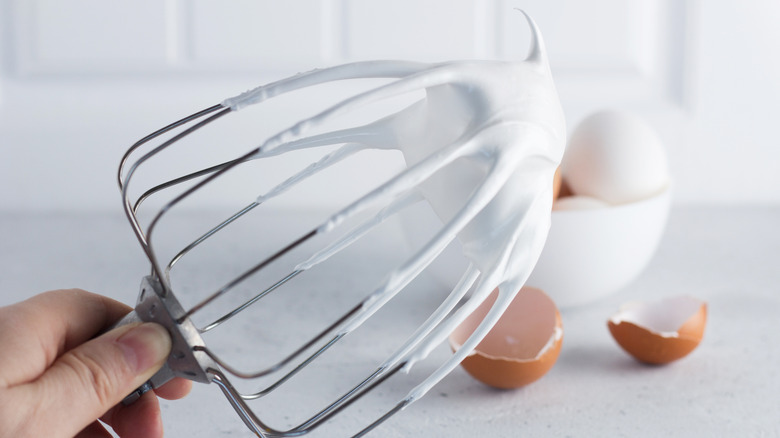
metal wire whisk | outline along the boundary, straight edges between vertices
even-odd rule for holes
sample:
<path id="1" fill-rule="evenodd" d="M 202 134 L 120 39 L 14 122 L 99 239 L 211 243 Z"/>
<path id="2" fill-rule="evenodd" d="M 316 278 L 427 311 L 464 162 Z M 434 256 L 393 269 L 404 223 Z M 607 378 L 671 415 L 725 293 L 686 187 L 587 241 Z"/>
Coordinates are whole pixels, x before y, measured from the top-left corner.
<path id="1" fill-rule="evenodd" d="M 477 345 L 528 277 L 543 246 L 549 224 L 553 175 L 562 155 L 565 138 L 563 116 L 550 75 L 544 47 L 535 23 L 526 15 L 533 36 L 530 56 L 523 62 L 467 61 L 432 64 L 392 61 L 359 62 L 304 73 L 257 88 L 179 120 L 141 139 L 129 148 L 119 166 L 118 181 L 128 219 L 151 265 L 151 274 L 143 279 L 136 309 L 121 322 L 154 321 L 167 327 L 173 338 L 173 351 L 164 369 L 125 400 L 126 404 L 175 377 L 217 384 L 248 428 L 260 437 L 301 436 L 321 426 L 394 375 L 422 360 L 497 287 L 500 295 L 484 322 L 458 351 L 393 406 L 353 436 L 364 435 L 419 398 L 448 373 Z M 353 244 L 388 218 L 418 202 L 428 202 L 442 220 L 442 227 L 409 259 L 392 272 L 379 286 L 304 344 L 265 369 L 247 373 L 230 366 L 205 344 L 201 336 L 260 302 L 273 291 Z M 408 169 L 335 213 L 317 226 L 243 272 L 187 309 L 179 303 L 170 280 L 171 268 L 187 254 L 270 199 L 281 195 L 304 179 L 364 149 L 401 150 Z M 451 292 L 407 340 L 367 376 L 307 420 L 281 431 L 263 422 L 246 402 L 272 393 L 366 321 L 410 283 L 457 237 L 471 263 Z M 138 170 L 174 144 L 238 110 L 296 90 L 338 80 L 385 78 L 391 82 L 348 98 L 279 132 L 245 154 L 153 186 L 134 199 L 129 189 Z M 335 145 L 340 147 L 262 195 L 186 245 L 166 264 L 161 263 L 152 241 L 161 219 L 183 202 L 246 163 L 293 151 Z M 262 270 L 315 237 L 331 233 L 364 211 L 379 211 L 297 265 L 291 272 L 204 327 L 197 327 L 191 318 L 234 290 Z M 399 111 L 364 125 L 308 136 L 311 129 L 378 101 L 422 90 L 426 96 Z M 185 187 L 171 196 L 144 227 L 137 216 L 142 204 L 157 193 L 168 193 L 176 187 Z M 253 379 L 280 374 L 264 391 L 243 395 L 231 383 L 226 374 L 242 379 Z"/>

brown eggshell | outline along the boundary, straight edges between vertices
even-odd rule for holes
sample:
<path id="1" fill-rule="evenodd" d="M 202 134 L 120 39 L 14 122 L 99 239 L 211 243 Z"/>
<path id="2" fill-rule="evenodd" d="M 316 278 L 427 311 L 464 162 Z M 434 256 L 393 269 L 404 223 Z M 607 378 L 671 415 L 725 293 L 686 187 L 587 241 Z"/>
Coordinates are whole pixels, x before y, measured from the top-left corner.
<path id="1" fill-rule="evenodd" d="M 574 194 L 567 183 L 565 179 L 561 178 L 560 184 L 557 195 L 555 198 L 555 200 L 566 197 L 573 196 Z"/>
<path id="2" fill-rule="evenodd" d="M 554 175 L 553 184 L 553 201 L 554 201 L 559 197 L 562 185 L 562 181 L 561 170 L 560 165 L 556 170 Z"/>
<path id="3" fill-rule="evenodd" d="M 462 361 L 461 365 L 468 373 L 478 380 L 493 387 L 507 389 L 523 386 L 539 379 L 551 369 L 559 355 L 562 342 L 562 324 L 559 312 L 553 301 L 541 290 L 529 287 L 523 287 L 494 327 L 478 345 L 473 353 Z M 474 311 L 450 336 L 450 345 L 456 352 L 484 318 L 497 297 L 497 291 L 494 291 L 490 298 Z"/>
<path id="4" fill-rule="evenodd" d="M 706 303 L 689 297 L 675 297 L 652 303 L 638 303 L 625 307 L 608 321 L 608 327 L 613 337 L 622 348 L 639 361 L 650 364 L 665 364 L 679 359 L 689 354 L 700 344 L 706 324 L 707 312 Z"/>

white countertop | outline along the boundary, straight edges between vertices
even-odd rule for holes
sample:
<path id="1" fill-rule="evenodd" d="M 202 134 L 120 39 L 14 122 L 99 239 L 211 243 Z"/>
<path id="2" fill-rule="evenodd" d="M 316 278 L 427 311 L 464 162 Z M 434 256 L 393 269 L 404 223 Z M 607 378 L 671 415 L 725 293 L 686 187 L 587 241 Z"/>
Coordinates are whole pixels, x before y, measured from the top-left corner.
<path id="1" fill-rule="evenodd" d="M 644 273 L 631 285 L 601 301 L 562 312 L 565 333 L 562 352 L 555 366 L 546 377 L 520 390 L 500 391 L 485 387 L 458 369 L 417 403 L 387 421 L 374 436 L 550 436 L 561 437 L 620 436 L 640 437 L 677 436 L 780 436 L 780 348 L 776 339 L 780 329 L 780 206 L 675 206 L 658 252 Z M 80 287 L 133 304 L 140 278 L 149 268 L 123 217 L 118 214 L 30 214 L 0 213 L 2 231 L 0 305 L 9 304 L 50 288 Z M 708 301 L 709 319 L 703 342 L 690 356 L 666 366 L 652 367 L 638 364 L 619 349 L 607 331 L 606 320 L 622 302 L 686 293 Z M 283 311 L 226 325 L 212 342 L 223 345 L 226 354 L 242 353 L 241 365 L 263 361 L 265 353 L 317 325 L 315 316 L 331 312 L 348 294 L 341 289 L 307 298 L 275 302 Z M 332 392 L 340 383 L 352 382 L 367 369 L 359 366 L 393 351 L 385 342 L 400 338 L 396 331 L 378 326 L 369 338 L 354 337 L 354 351 L 325 361 L 320 371 L 332 374 L 329 378 L 301 375 L 302 383 L 256 411 L 280 426 L 302 420 L 307 403 Z M 198 385 L 186 400 L 163 403 L 167 437 L 251 436 L 214 385 Z M 402 247 L 392 227 L 378 243 L 360 245 L 327 271 L 298 277 L 293 289 L 325 289 L 332 280 L 344 281 L 358 289 L 386 263 L 391 264 Z M 449 355 L 448 347 L 442 346 L 408 375 L 389 380 L 366 402 L 351 408 L 310 436 L 342 436 L 367 423 L 405 394 L 413 383 Z M 424 279 L 411 284 L 413 296 L 377 316 L 379 321 L 403 328 L 425 314 L 425 309 L 442 298 L 432 282 Z M 229 256 L 245 252 L 248 239 L 224 248 L 209 249 L 197 262 L 230 271 Z M 306 215 L 278 218 L 262 243 L 282 243 L 281 230 L 297 227 Z M 314 316 L 292 320 L 286 316 L 299 310 Z M 183 273 L 197 279 L 201 270 L 183 267 Z M 279 334 L 265 336 L 276 327 L 287 327 Z M 191 231 L 186 225 L 172 233 Z"/>

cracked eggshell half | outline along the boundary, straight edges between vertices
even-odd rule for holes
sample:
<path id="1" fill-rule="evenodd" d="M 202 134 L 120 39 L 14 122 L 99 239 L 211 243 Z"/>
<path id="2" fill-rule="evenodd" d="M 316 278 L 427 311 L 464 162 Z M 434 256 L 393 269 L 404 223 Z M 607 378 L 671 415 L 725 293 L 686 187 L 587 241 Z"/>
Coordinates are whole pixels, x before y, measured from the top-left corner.
<path id="1" fill-rule="evenodd" d="M 686 356 L 698 346 L 703 336 L 707 315 L 707 306 L 705 302 L 688 296 L 678 296 L 647 303 L 630 303 L 624 306 L 608 320 L 608 327 L 613 337 L 624 350 L 641 362 L 652 364 L 665 364 Z"/>
<path id="2" fill-rule="evenodd" d="M 505 389 L 521 387 L 537 380 L 550 370 L 558 358 L 562 344 L 563 332 L 560 314 L 555 304 L 542 290 L 529 287 L 523 287 L 494 327 L 478 345 L 474 351 L 462 361 L 461 365 L 469 374 L 481 382 L 493 387 Z M 482 321 L 497 298 L 497 290 L 484 302 L 454 330 L 449 339 L 453 351 L 457 351 Z"/>

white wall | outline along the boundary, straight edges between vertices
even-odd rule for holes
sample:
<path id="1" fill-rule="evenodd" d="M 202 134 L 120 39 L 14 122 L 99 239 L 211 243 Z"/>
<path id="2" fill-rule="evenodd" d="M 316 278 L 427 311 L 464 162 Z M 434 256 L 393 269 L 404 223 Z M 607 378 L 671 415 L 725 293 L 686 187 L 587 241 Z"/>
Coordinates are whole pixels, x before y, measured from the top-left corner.
<path id="1" fill-rule="evenodd" d="M 678 202 L 780 202 L 780 150 L 776 126 L 780 108 L 780 29 L 780 3 L 772 0 L 739 2 L 679 0 L 555 0 L 548 1 L 476 0 L 363 0 L 225 1 L 143 0 L 115 2 L 96 0 L 0 0 L 0 209 L 120 209 L 114 174 L 121 153 L 135 140 L 169 122 L 256 85 L 301 71 L 359 59 L 400 58 L 431 61 L 459 58 L 521 59 L 526 52 L 528 33 L 521 16 L 512 8 L 523 7 L 536 18 L 547 40 L 552 66 L 570 126 L 590 111 L 607 106 L 637 111 L 656 127 L 668 146 Z M 293 99 L 262 117 L 262 126 L 232 130 L 225 141 L 255 143 L 290 120 L 291 109 L 321 105 L 325 98 L 343 94 L 347 89 L 338 87 L 304 101 Z M 350 180 L 386 178 L 398 163 L 369 156 L 352 163 L 349 177 L 333 182 L 339 192 L 350 191 Z M 291 197 L 289 203 L 332 203 L 329 191 L 323 190 L 315 200 Z M 274 174 L 285 175 L 298 166 L 297 158 L 275 165 Z"/>

